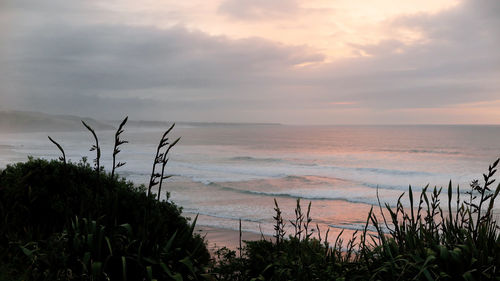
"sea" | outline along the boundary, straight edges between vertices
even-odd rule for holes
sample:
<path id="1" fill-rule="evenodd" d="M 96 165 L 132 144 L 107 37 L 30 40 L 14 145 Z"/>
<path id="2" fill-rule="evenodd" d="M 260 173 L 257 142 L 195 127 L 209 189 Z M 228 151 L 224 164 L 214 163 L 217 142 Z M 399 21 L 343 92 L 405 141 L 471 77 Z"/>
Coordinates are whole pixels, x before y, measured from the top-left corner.
<path id="1" fill-rule="evenodd" d="M 275 199 L 283 215 L 288 234 L 293 234 L 290 221 L 295 219 L 295 210 L 298 198 L 305 214 L 310 203 L 311 228 L 319 228 L 323 236 L 329 228 L 332 234 L 345 230 L 348 234 L 364 228 L 369 210 L 373 207 L 375 212 L 380 212 L 379 205 L 395 206 L 399 196 L 411 188 L 417 195 L 427 184 L 430 189 L 442 187 L 445 195 L 450 179 L 455 193 L 459 185 L 463 196 L 473 179 L 482 180 L 482 175 L 500 155 L 500 126 L 462 125 L 350 126 L 301 126 L 266 124 L 238 124 L 196 123 L 177 125 L 170 133 L 170 140 L 181 137 L 180 141 L 171 151 L 165 173 L 173 176 L 164 183 L 161 198 L 170 200 L 183 208 L 183 214 L 189 217 L 198 216 L 197 226 L 235 230 L 241 230 L 272 236 L 274 232 Z M 95 154 L 89 150 L 94 140 L 87 130 L 66 132 L 0 133 L 0 170 L 9 164 L 27 160 L 28 156 L 57 160 L 61 152 L 48 140 L 47 134 L 61 144 L 70 160 L 76 162 L 86 157 L 91 164 Z M 158 143 L 167 126 L 126 126 L 122 138 L 128 142 L 122 146 L 117 158 L 126 165 L 117 169 L 119 175 L 139 185 L 148 184 Z M 114 130 L 98 131 L 102 153 L 101 163 L 109 170 L 111 166 Z M 401 199 L 405 207 L 409 205 L 406 195 Z M 443 195 L 441 204 L 447 204 Z"/>

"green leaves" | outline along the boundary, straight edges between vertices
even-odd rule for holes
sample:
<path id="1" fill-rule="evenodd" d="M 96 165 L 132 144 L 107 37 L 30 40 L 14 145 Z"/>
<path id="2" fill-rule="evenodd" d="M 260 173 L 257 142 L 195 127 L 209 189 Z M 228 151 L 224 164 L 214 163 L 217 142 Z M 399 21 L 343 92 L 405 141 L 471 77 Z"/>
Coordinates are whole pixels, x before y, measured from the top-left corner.
<path id="1" fill-rule="evenodd" d="M 193 233 L 193 225 L 181 216 L 180 209 L 174 204 L 146 196 L 145 191 L 105 173 L 96 173 L 94 168 L 87 165 L 33 159 L 26 163 L 21 163 L 7 167 L 0 178 L 1 191 L 0 196 L 0 235 L 0 264 L 6 264 L 30 278 L 6 278 L 11 280 L 44 280 L 35 276 L 48 276 L 45 280 L 56 280 L 60 274 L 72 274 L 73 278 L 85 276 L 94 280 L 122 280 L 124 268 L 128 280 L 172 280 L 159 264 L 164 263 L 169 269 L 174 279 L 194 279 L 203 280 L 209 256 L 202 238 Z M 150 216 L 145 220 L 146 207 L 151 209 Z"/>

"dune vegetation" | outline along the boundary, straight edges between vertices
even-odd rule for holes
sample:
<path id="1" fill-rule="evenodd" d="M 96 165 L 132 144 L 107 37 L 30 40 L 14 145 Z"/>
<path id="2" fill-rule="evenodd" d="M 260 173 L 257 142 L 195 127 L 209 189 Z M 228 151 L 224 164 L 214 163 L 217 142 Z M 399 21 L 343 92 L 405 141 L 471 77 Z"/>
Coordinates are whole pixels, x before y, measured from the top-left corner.
<path id="1" fill-rule="evenodd" d="M 170 142 L 167 137 L 168 130 L 163 136 L 158 147 L 149 186 L 136 186 L 117 175 L 116 170 L 125 164 L 117 160 L 121 145 L 127 142 L 120 138 L 126 118 L 116 131 L 113 155 L 113 166 L 111 172 L 106 172 L 100 164 L 101 153 L 97 137 L 92 128 L 83 122 L 95 138 L 95 143 L 90 149 L 96 153 L 93 166 L 84 159 L 78 163 L 67 162 L 63 148 L 56 141 L 49 137 L 63 153 L 60 159 L 51 161 L 30 158 L 27 162 L 7 166 L 0 174 L 0 280 L 199 280 L 206 271 L 205 267 L 209 262 L 210 257 L 202 237 L 193 234 L 195 221 L 190 222 L 181 215 L 181 208 L 167 200 L 160 201 L 151 191 L 152 186 L 160 186 L 165 178 L 164 171 L 169 149 L 178 141 Z"/>
<path id="2" fill-rule="evenodd" d="M 464 198 L 458 187 L 454 196 L 451 181 L 447 189 L 447 206 L 441 206 L 441 196 L 442 188 L 434 188 L 429 192 L 426 186 L 417 198 L 410 187 L 408 193 L 410 207 L 404 208 L 401 200 L 404 194 L 400 196 L 396 207 L 378 205 L 381 218 L 376 215 L 373 206 L 368 215 L 364 229 L 345 241 L 341 238 L 342 232 L 335 238 L 333 245 L 328 242 L 328 232 L 322 235 L 319 228 L 314 229 L 310 215 L 310 203 L 306 212 L 302 211 L 299 198 L 295 212 L 296 217 L 288 221 L 293 227 L 294 231 L 288 237 L 284 229 L 285 220 L 281 215 L 281 211 L 275 200 L 275 231 L 274 240 L 246 241 L 246 245 L 239 254 L 226 248 L 217 251 L 217 265 L 211 269 L 222 280 L 500 280 L 500 228 L 493 213 L 494 203 L 500 191 L 500 185 L 492 189 L 498 159 L 484 175 L 484 184 L 480 186 L 478 181 L 473 181 Z M 369 231 L 369 226 L 373 226 L 377 231 Z M 383 215 L 388 212 L 389 218 Z"/>
<path id="3" fill-rule="evenodd" d="M 62 153 L 61 159 L 51 161 L 31 158 L 26 162 L 9 165 L 0 174 L 0 280 L 500 280 L 500 228 L 497 222 L 494 205 L 500 189 L 494 178 L 499 160 L 493 163 L 480 181 L 473 181 L 466 191 L 450 185 L 446 188 L 424 188 L 420 194 L 414 194 L 411 188 L 400 197 L 396 206 L 379 203 L 368 213 L 364 229 L 345 241 L 341 235 L 332 240 L 316 226 L 310 216 L 311 203 L 304 210 L 298 198 L 294 218 L 284 218 L 275 200 L 275 233 L 272 240 L 242 241 L 242 245 L 237 251 L 222 247 L 210 256 L 203 238 L 193 232 L 196 220 L 190 221 L 182 216 L 182 209 L 170 200 L 163 181 L 169 177 L 165 172 L 169 151 L 179 140 L 171 140 L 167 137 L 173 126 L 164 133 L 158 145 L 148 186 L 137 186 L 118 176 L 117 171 L 125 163 L 118 160 L 121 145 L 127 142 L 119 138 L 128 119 L 124 119 L 116 131 L 112 170 L 107 172 L 100 164 L 101 152 L 97 135 L 89 125 L 83 122 L 96 141 L 90 148 L 97 154 L 91 165 L 85 158 L 77 163 L 67 161 L 63 148 L 54 140 L 50 139 Z M 408 197 L 411 206 L 405 208 L 402 203 L 403 195 Z M 295 231 L 286 234 L 285 225 L 291 225 Z M 160 200 L 160 192 L 166 192 L 166 200 Z"/>

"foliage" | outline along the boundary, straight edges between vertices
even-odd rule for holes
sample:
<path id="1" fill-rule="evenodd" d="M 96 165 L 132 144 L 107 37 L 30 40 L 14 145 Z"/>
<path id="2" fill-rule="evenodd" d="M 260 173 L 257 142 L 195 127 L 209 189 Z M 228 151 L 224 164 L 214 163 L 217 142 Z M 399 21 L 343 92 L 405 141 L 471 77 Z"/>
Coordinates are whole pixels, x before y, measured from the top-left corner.
<path id="1" fill-rule="evenodd" d="M 415 205 L 413 192 L 410 185 L 408 195 L 410 206 L 405 208 L 401 200 L 404 194 L 400 196 L 395 209 L 385 203 L 385 209 L 389 216 L 389 222 L 384 215 L 382 204 L 378 203 L 382 219 L 380 223 L 373 209 L 369 212 L 364 230 L 360 233 L 355 232 L 350 240 L 343 242 L 340 232 L 333 245 L 329 245 L 327 236 L 322 243 L 322 236 L 317 227 L 317 238 L 312 237 L 312 231 L 309 226 L 311 222 L 309 215 L 310 203 L 305 215 L 298 199 L 294 219 L 289 221 L 296 231 L 285 239 L 284 220 L 280 208 L 275 200 L 275 233 L 274 240 L 246 241 L 242 256 L 237 257 L 236 252 L 223 248 L 217 252 L 216 262 L 212 265 L 211 272 L 219 280 L 500 280 L 500 228 L 494 218 L 493 212 L 495 200 L 500 192 L 500 184 L 493 190 L 494 176 L 499 159 L 489 167 L 487 174 L 483 174 L 483 185 L 476 180 L 471 183 L 470 190 L 465 193 L 469 197 L 464 200 L 460 198 L 460 190 L 458 186 L 454 200 L 451 181 L 447 191 L 447 207 L 443 211 L 440 198 L 442 189 L 434 188 L 429 194 L 427 186 L 422 191 L 419 198 L 419 203 Z M 369 224 L 375 226 L 376 232 L 368 232 Z M 383 226 L 390 231 L 384 233 Z"/>
<path id="2" fill-rule="evenodd" d="M 50 161 L 30 158 L 27 162 L 8 165 L 0 174 L 0 269 L 0 280 L 166 280 L 201 279 L 210 258 L 202 237 L 193 234 L 194 225 L 181 215 L 181 208 L 169 201 L 161 201 L 153 194 L 147 195 L 145 186 L 139 186 L 106 172 L 99 164 L 100 150 L 95 132 L 86 126 L 93 133 L 96 143 L 91 150 L 98 150 L 94 168 L 84 159 L 78 163 L 54 160 Z M 116 134 L 116 143 L 113 157 L 119 152 L 117 146 L 126 142 L 119 139 L 125 119 Z M 119 161 L 113 168 L 121 166 Z M 64 150 L 58 146 L 63 155 Z"/>
<path id="3" fill-rule="evenodd" d="M 429 198 L 427 194 L 427 187 L 423 189 L 419 199 L 418 207 L 414 205 L 413 193 L 410 186 L 408 194 L 411 206 L 407 209 L 403 208 L 400 199 L 395 210 L 386 205 L 391 218 L 391 225 L 388 236 L 381 231 L 376 215 L 371 214 L 369 218 L 378 231 L 378 240 L 374 240 L 371 247 L 363 246 L 361 253 L 374 280 L 406 280 L 410 278 L 426 280 L 500 280 L 500 236 L 499 227 L 494 218 L 493 211 L 495 200 L 500 191 L 500 184 L 492 191 L 491 186 L 496 181 L 492 178 L 496 171 L 500 158 L 490 166 L 487 173 L 483 175 L 484 182 L 481 187 L 478 180 L 473 181 L 467 193 L 470 197 L 464 201 L 460 200 L 460 192 L 457 186 L 456 208 L 452 208 L 453 196 L 452 184 L 450 181 L 447 192 L 447 212 L 441 208 L 440 196 L 442 189 L 434 188 Z"/>

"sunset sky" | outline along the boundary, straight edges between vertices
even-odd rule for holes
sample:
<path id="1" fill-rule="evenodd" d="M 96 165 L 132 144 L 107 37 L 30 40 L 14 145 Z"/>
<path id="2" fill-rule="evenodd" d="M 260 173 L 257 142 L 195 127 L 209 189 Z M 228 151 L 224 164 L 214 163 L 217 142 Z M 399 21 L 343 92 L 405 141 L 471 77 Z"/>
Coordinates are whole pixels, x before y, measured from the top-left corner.
<path id="1" fill-rule="evenodd" d="M 25 110 L 86 116 L 102 119 L 115 119 L 128 115 L 133 119 L 196 121 L 242 122 L 274 122 L 296 124 L 500 124 L 500 0 L 312 0 L 304 1 L 282 0 L 144 0 L 70 1 L 2 0 L 0 4 L 0 110 Z"/>

